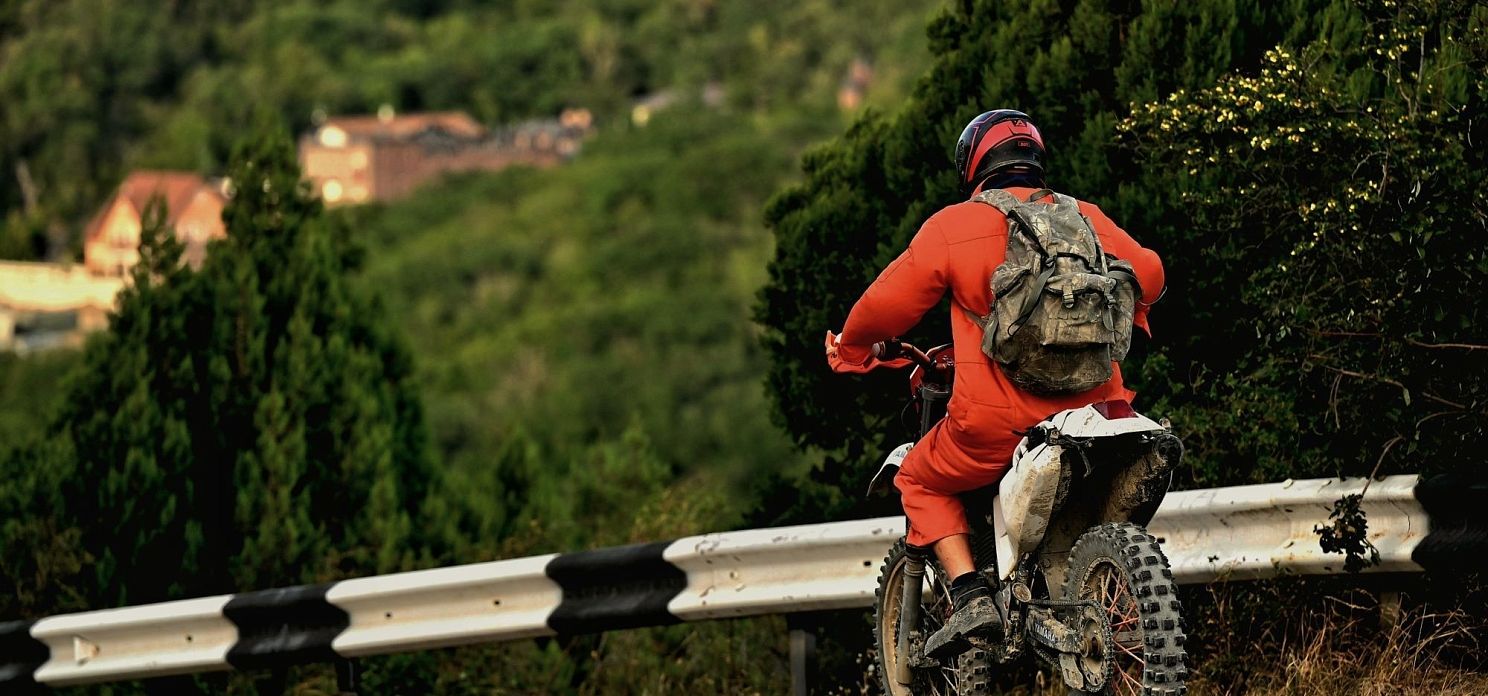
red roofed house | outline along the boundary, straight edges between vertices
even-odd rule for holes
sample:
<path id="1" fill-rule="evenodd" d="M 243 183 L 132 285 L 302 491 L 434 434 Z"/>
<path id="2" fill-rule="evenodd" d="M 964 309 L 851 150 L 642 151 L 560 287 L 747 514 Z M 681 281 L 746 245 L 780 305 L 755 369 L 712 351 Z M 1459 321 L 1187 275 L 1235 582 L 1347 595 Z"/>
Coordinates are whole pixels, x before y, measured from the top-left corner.
<path id="1" fill-rule="evenodd" d="M 397 115 L 385 106 L 376 116 L 331 117 L 301 138 L 298 150 L 303 173 L 326 204 L 333 205 L 395 199 L 447 172 L 501 169 L 512 165 L 551 166 L 574 154 L 591 125 L 587 110 L 570 110 L 561 121 L 528 122 L 492 133 L 464 112 L 434 112 Z"/>
<path id="2" fill-rule="evenodd" d="M 193 268 L 199 267 L 205 257 L 207 242 L 226 236 L 221 216 L 226 199 L 221 187 L 194 173 L 187 172 L 142 170 L 131 173 L 120 185 L 116 193 L 87 226 L 84 239 L 84 264 L 89 271 L 97 275 L 124 276 L 137 263 L 143 214 L 152 199 L 158 196 L 166 206 L 167 223 L 174 227 L 176 236 L 185 246 L 183 257 Z"/>

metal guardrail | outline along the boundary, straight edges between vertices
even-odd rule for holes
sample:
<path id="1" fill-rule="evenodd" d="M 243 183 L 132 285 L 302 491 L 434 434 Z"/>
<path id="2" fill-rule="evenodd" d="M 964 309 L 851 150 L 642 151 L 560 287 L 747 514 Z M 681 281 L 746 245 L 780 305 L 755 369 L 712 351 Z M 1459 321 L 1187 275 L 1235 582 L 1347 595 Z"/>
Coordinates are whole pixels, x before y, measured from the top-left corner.
<path id="1" fill-rule="evenodd" d="M 0 690 L 35 684 L 54 686 L 341 659 L 450 646 L 704 620 L 871 606 L 881 558 L 905 529 L 900 517 L 700 535 L 674 541 L 499 561 L 282 589 L 56 616 L 37 621 L 0 624 Z M 1364 489 L 1364 479 L 1323 479 L 1170 493 L 1148 528 L 1162 539 L 1179 583 L 1342 572 L 1342 556 L 1322 553 L 1312 527 L 1325 524 L 1333 501 Z M 1368 571 L 1403 572 L 1424 570 L 1414 558 L 1432 530 L 1415 476 L 1396 476 L 1370 482 L 1363 506 L 1369 520 L 1369 539 L 1379 550 L 1382 562 Z"/>
<path id="2" fill-rule="evenodd" d="M 1363 479 L 1325 479 L 1317 480 L 1289 480 L 1281 483 L 1177 492 L 1169 494 L 1148 529 L 1161 540 L 1179 584 L 1207 583 L 1222 580 L 1260 579 L 1290 574 L 1330 574 L 1343 572 L 1343 555 L 1322 552 L 1314 527 L 1327 524 L 1332 504 L 1344 495 L 1363 493 Z M 1370 483 L 1362 504 L 1369 524 L 1368 540 L 1380 551 L 1380 562 L 1362 572 L 1419 572 L 1424 569 L 1411 556 L 1428 531 L 1427 512 L 1415 498 L 1416 476 L 1392 476 Z"/>

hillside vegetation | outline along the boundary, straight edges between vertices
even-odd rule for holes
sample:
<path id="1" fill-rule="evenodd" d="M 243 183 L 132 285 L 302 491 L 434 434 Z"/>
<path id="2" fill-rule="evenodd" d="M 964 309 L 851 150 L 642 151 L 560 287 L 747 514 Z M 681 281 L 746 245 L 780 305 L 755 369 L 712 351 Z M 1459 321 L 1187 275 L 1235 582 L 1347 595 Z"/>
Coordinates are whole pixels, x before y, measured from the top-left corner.
<path id="1" fill-rule="evenodd" d="M 270 113 L 298 133 L 326 114 L 373 113 L 386 104 L 400 111 L 462 109 L 491 127 L 525 118 L 554 116 L 564 107 L 588 107 L 604 122 L 627 112 L 634 98 L 666 91 L 687 96 L 713 83 L 733 109 L 786 112 L 829 102 L 855 56 L 878 65 L 875 101 L 891 101 L 898 85 L 918 74 L 926 9 L 885 2 L 652 0 L 523 2 L 460 0 L 184 0 L 142 3 L 119 0 L 18 0 L 0 4 L 0 203 L 0 259 L 74 254 L 82 225 L 130 169 L 168 167 L 221 175 L 237 141 L 257 116 Z"/>
<path id="2" fill-rule="evenodd" d="M 512 171 L 495 177 L 462 177 L 407 204 L 350 211 L 348 216 L 370 253 L 364 280 L 382 293 L 419 359 L 420 380 L 436 447 L 454 493 L 471 502 L 474 527 L 457 531 L 455 538 L 547 549 L 654 539 L 735 522 L 752 504 L 751 480 L 789 467 L 799 458 L 770 420 L 761 377 L 764 365 L 748 315 L 769 251 L 768 238 L 753 212 L 789 173 L 801 122 L 687 110 L 661 114 L 647 128 L 603 133 L 572 165 L 553 171 Z"/>

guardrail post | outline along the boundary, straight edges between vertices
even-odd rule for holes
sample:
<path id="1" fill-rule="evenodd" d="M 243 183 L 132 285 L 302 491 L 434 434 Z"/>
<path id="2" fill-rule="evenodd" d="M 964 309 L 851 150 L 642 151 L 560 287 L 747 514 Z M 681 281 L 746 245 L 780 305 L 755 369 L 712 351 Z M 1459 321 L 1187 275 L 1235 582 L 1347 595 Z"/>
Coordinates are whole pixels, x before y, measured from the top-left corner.
<path id="1" fill-rule="evenodd" d="M 1400 622 L 1402 611 L 1402 599 L 1400 591 L 1393 589 L 1380 590 L 1378 595 L 1380 612 L 1380 626 L 1385 629 L 1392 629 Z"/>
<path id="2" fill-rule="evenodd" d="M 789 632 L 790 665 L 792 688 L 792 696 L 809 696 L 811 683 L 814 681 L 816 665 L 816 635 L 811 629 L 811 624 L 798 615 L 787 615 L 787 625 Z"/>
<path id="3" fill-rule="evenodd" d="M 338 696 L 357 696 L 358 692 L 359 672 L 359 665 L 353 660 L 340 660 L 335 663 Z"/>

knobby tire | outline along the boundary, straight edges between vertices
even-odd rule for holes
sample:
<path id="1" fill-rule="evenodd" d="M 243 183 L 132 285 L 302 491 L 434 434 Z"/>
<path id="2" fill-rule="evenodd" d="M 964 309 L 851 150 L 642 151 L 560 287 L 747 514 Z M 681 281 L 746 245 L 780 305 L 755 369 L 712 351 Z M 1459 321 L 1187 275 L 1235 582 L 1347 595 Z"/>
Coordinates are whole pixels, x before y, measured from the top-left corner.
<path id="1" fill-rule="evenodd" d="M 1157 540 L 1138 524 L 1112 523 L 1091 528 L 1078 539 L 1070 554 L 1064 593 L 1066 599 L 1093 599 L 1108 613 L 1116 644 L 1116 663 L 1108 676 L 1105 689 L 1096 693 L 1120 696 L 1185 696 L 1188 673 L 1184 644 L 1186 639 L 1177 588 L 1167 559 Z"/>

